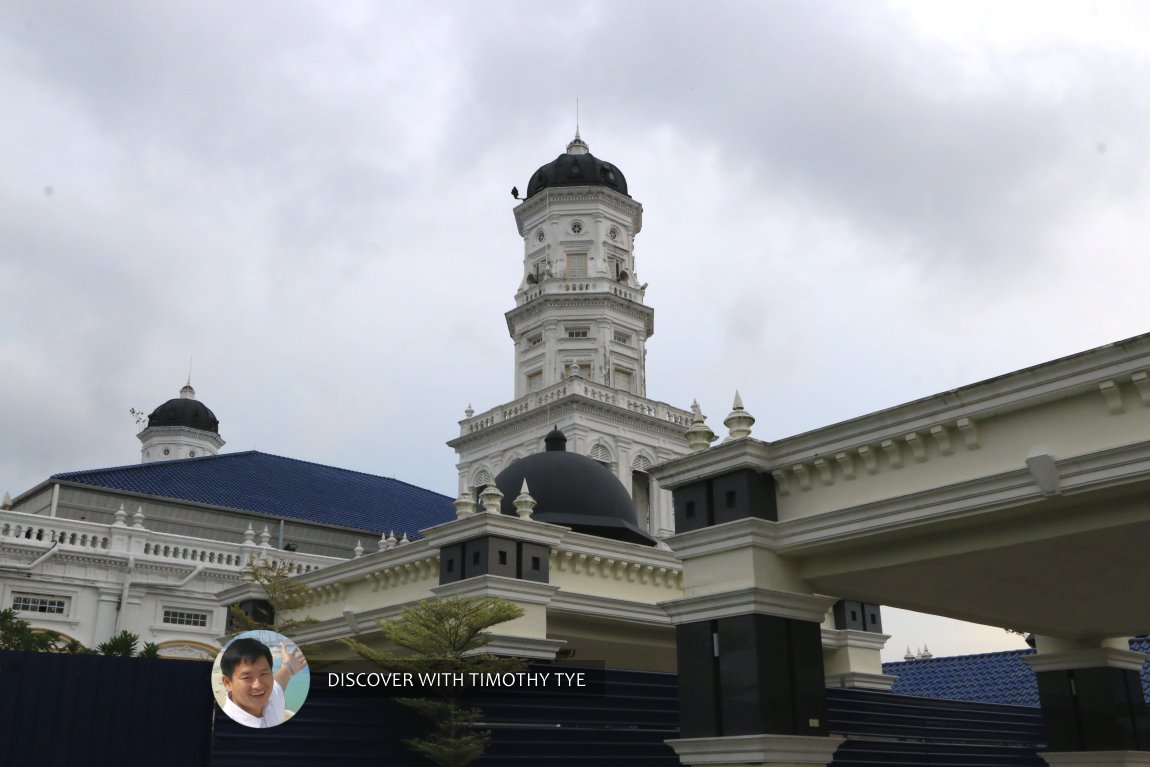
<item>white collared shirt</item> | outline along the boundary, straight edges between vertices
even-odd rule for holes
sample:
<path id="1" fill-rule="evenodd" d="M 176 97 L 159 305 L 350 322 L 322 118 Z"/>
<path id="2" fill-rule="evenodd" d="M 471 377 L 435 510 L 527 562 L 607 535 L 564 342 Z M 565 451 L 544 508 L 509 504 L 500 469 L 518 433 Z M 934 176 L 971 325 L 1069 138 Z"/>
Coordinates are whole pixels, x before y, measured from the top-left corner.
<path id="1" fill-rule="evenodd" d="M 225 714 L 238 723 L 245 726 L 255 728 L 265 728 L 277 726 L 284 721 L 285 709 L 285 699 L 283 689 L 277 681 L 273 683 L 273 689 L 268 702 L 263 711 L 263 717 L 255 717 L 236 705 L 228 694 L 223 710 Z"/>

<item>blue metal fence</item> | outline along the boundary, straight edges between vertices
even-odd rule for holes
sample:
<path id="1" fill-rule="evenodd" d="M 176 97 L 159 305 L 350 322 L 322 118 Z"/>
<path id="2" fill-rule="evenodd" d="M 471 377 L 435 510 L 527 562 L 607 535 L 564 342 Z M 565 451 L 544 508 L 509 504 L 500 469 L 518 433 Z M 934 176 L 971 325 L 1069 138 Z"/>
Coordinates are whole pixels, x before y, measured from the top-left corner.
<path id="1" fill-rule="evenodd" d="M 0 764 L 21 767 L 204 767 L 208 760 L 213 702 L 209 682 L 210 665 L 202 662 L 0 651 Z"/>
<path id="2" fill-rule="evenodd" d="M 385 764 L 391 767 L 416 767 L 423 764 L 402 742 L 421 730 L 422 722 L 408 709 L 387 698 L 353 697 L 336 689 L 314 687 L 305 706 L 288 724 L 267 730 L 245 729 L 218 713 L 210 695 L 210 665 L 196 662 L 0 652 L 0 764 L 22 767 L 356 767 Z M 679 736 L 676 675 L 614 670 L 606 672 L 606 695 L 595 697 L 502 697 L 474 701 L 484 712 L 484 728 L 492 731 L 492 743 L 477 767 L 545 763 L 552 767 L 591 766 L 677 767 L 679 761 L 665 741 Z M 834 767 L 916 767 L 956 765 L 971 767 L 1040 767 L 1043 763 L 1036 753 L 1044 741 L 1040 711 L 1034 708 L 912 698 L 862 690 L 828 690 L 828 729 L 848 738 L 835 755 Z"/>

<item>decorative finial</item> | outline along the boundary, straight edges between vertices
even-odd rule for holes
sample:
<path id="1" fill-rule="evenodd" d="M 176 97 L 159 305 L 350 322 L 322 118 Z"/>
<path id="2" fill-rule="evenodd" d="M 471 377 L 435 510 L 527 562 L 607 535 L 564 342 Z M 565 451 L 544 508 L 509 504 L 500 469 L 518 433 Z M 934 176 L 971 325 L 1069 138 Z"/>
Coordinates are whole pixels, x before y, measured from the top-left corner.
<path id="1" fill-rule="evenodd" d="M 751 436 L 751 427 L 755 422 L 755 418 L 745 410 L 739 392 L 736 391 L 732 410 L 723 423 L 729 429 L 728 439 L 736 439 Z"/>
<path id="2" fill-rule="evenodd" d="M 471 418 L 474 414 L 474 410 L 471 403 L 469 402 L 464 412 L 466 418 Z"/>
<path id="3" fill-rule="evenodd" d="M 387 539 L 386 534 L 381 532 L 381 535 L 377 545 L 379 551 L 386 551 L 389 547 Z"/>
<path id="4" fill-rule="evenodd" d="M 144 516 L 141 505 L 133 515 L 133 528 L 144 529 Z"/>
<path id="5" fill-rule="evenodd" d="M 363 546 L 361 540 L 357 540 L 357 544 L 353 550 L 353 558 L 357 559 L 362 557 L 365 551 Z"/>
<path id="6" fill-rule="evenodd" d="M 261 547 L 270 548 L 270 542 L 271 534 L 266 524 L 263 530 L 260 534 L 260 543 Z"/>
<path id="7" fill-rule="evenodd" d="M 578 361 L 574 361 L 570 366 L 570 377 L 575 378 L 581 377 L 581 367 Z"/>
<path id="8" fill-rule="evenodd" d="M 525 519 L 531 519 L 533 510 L 537 503 L 534 498 L 530 495 L 526 479 L 524 479 L 522 485 L 520 494 L 514 500 L 514 505 L 520 518 Z"/>
<path id="9" fill-rule="evenodd" d="M 484 512 L 489 513 L 496 514 L 500 513 L 501 502 L 503 498 L 503 494 L 495 484 L 488 484 L 480 495 L 480 499 L 482 503 Z"/>
<path id="10" fill-rule="evenodd" d="M 928 646 L 924 644 L 922 651 L 919 657 L 922 659 L 929 659 L 933 657 L 932 653 L 930 651 Z"/>
<path id="11" fill-rule="evenodd" d="M 2 504 L 2 508 L 6 510 L 11 509 L 12 505 L 12 498 L 7 490 L 4 494 Z"/>
<path id="12" fill-rule="evenodd" d="M 460 495 L 453 503 L 456 513 L 457 519 L 464 519 L 474 515 L 476 504 L 469 491 L 465 489 L 461 491 Z"/>
<path id="13" fill-rule="evenodd" d="M 189 359 L 189 365 L 187 383 L 189 387 L 191 386 L 192 368 L 193 362 L 193 358 L 190 354 Z"/>
<path id="14" fill-rule="evenodd" d="M 576 126 L 575 137 L 567 146 L 567 154 L 571 155 L 586 154 L 590 153 L 589 147 L 582 139 L 580 135 L 579 120 L 579 101 L 577 97 L 576 112 Z"/>
<path id="15" fill-rule="evenodd" d="M 114 520 L 113 526 L 121 527 L 125 527 L 127 514 L 123 503 L 122 502 L 114 515 L 115 522 Z"/>
<path id="16" fill-rule="evenodd" d="M 906 653 L 904 656 L 904 661 L 912 661 L 916 659 L 915 654 L 911 650 L 908 645 L 906 649 Z"/>
<path id="17" fill-rule="evenodd" d="M 410 543 L 409 539 L 405 531 L 402 537 L 397 544 L 401 546 Z"/>
<path id="18" fill-rule="evenodd" d="M 251 546 L 255 546 L 254 541 L 255 535 L 252 526 L 250 522 L 243 534 L 244 541 L 244 545 Z"/>
<path id="19" fill-rule="evenodd" d="M 387 540 L 389 550 L 393 548 L 399 543 L 394 535 L 394 531 L 390 531 Z"/>
<path id="20" fill-rule="evenodd" d="M 705 422 L 706 418 L 696 400 L 694 400 L 691 408 L 694 415 L 690 428 L 686 431 L 685 436 L 688 442 L 688 446 L 694 451 L 706 450 L 717 437 Z"/>

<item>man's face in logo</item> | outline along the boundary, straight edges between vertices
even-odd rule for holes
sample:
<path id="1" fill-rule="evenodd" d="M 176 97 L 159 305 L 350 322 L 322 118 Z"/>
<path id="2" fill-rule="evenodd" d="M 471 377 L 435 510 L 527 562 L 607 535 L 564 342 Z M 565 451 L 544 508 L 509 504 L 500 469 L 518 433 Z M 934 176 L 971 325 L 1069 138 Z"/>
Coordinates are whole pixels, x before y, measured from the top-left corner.
<path id="1" fill-rule="evenodd" d="M 270 698 L 273 687 L 273 676 L 271 667 L 265 658 L 261 657 L 253 662 L 240 661 L 236 664 L 231 677 L 223 676 L 223 681 L 228 694 L 236 705 L 253 716 L 260 717 Z"/>

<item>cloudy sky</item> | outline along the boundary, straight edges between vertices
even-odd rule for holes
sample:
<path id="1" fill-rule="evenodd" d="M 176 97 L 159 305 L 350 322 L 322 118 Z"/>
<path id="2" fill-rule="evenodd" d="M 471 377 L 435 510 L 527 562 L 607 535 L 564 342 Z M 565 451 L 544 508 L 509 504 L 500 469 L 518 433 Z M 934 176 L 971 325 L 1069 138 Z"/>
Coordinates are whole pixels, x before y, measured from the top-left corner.
<path id="1" fill-rule="evenodd" d="M 775 439 L 1144 332 L 1150 280 L 1150 14 L 1143 3 L 544 2 L 13 2 L 0 9 L 0 489 L 17 495 L 54 472 L 138 462 L 132 407 L 147 411 L 176 394 L 188 375 L 219 419 L 228 450 L 261 450 L 390 476 L 455 495 L 453 437 L 468 402 L 481 411 L 512 398 L 512 347 L 504 321 L 522 270 L 509 190 L 562 151 L 573 132 L 578 97 L 583 135 L 596 155 L 619 165 L 646 213 L 635 256 L 657 322 L 648 357 L 649 396 L 685 407 L 695 397 L 717 427 L 739 388 L 761 439 Z M 893 656 L 927 641 L 936 654 L 1018 645 L 999 629 L 954 629 L 887 612 Z"/>

